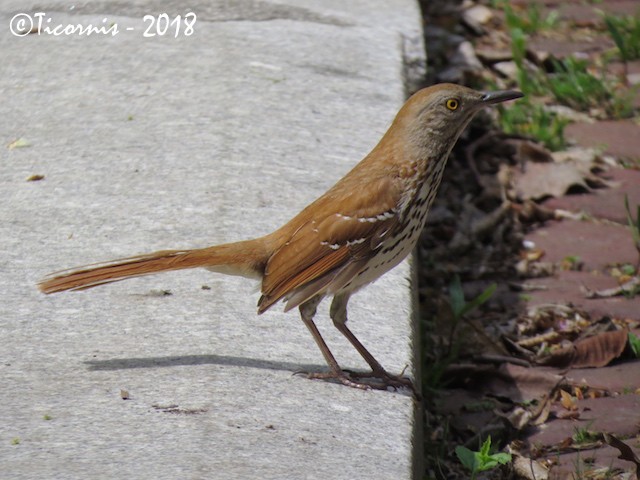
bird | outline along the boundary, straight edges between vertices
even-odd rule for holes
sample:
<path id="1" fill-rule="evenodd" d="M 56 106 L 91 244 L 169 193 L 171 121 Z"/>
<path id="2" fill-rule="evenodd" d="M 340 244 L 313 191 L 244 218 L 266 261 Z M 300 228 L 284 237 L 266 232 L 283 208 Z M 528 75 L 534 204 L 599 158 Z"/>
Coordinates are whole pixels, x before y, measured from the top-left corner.
<path id="1" fill-rule="evenodd" d="M 43 278 L 38 285 L 40 290 L 47 294 L 69 290 L 82 290 L 122 280 L 161 272 L 202 267 L 214 272 L 261 280 L 261 294 L 257 306 L 259 315 L 281 301 L 285 303 L 285 312 L 298 307 L 301 319 L 313 337 L 328 366 L 328 372 L 304 372 L 309 378 L 324 379 L 359 389 L 415 388 L 410 378 L 388 373 L 347 326 L 347 305 L 352 295 L 396 266 L 410 254 L 417 242 L 438 189 L 450 153 L 457 140 L 476 113 L 484 107 L 523 97 L 521 92 L 513 90 L 483 92 L 454 84 L 442 83 L 423 88 L 412 95 L 401 108 L 384 135 L 371 152 L 325 193 L 303 209 L 289 221 L 272 232 L 256 238 L 195 249 L 165 250 L 56 272 Z M 330 316 L 334 326 L 353 346 L 371 368 L 371 372 L 359 373 L 342 369 L 314 323 L 317 307 L 325 297 L 332 297 Z"/>

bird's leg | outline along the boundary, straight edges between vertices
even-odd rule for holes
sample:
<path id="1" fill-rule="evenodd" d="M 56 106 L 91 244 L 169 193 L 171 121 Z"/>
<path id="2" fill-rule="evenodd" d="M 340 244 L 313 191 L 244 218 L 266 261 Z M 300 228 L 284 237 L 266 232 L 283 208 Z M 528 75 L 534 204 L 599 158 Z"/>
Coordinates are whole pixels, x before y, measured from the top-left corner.
<path id="1" fill-rule="evenodd" d="M 396 389 L 400 387 L 406 387 L 417 393 L 410 378 L 389 374 L 357 338 L 346 325 L 347 319 L 347 306 L 350 294 L 346 293 L 340 293 L 335 295 L 330 308 L 330 315 L 335 327 L 346 337 L 372 369 L 372 373 L 363 374 L 351 373 L 352 377 L 362 378 L 371 377 L 382 380 L 382 385 L 370 385 L 374 388 L 383 388 L 392 387 Z"/>
<path id="2" fill-rule="evenodd" d="M 299 372 L 296 373 L 305 374 L 308 378 L 315 379 L 334 379 L 347 386 L 356 388 L 365 389 L 372 388 L 368 385 L 354 381 L 348 374 L 342 370 L 320 333 L 313 320 L 318 305 L 322 299 L 321 294 L 300 305 L 299 309 L 302 320 L 309 330 L 322 353 L 331 371 L 323 373 Z"/>

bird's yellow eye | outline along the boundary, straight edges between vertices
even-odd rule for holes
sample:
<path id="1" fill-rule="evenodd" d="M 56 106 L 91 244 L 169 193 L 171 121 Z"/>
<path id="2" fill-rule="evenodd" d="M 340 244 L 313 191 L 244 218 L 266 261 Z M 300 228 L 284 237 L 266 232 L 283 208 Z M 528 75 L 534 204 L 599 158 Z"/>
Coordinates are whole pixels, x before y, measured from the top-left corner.
<path id="1" fill-rule="evenodd" d="M 457 99 L 451 98 L 452 99 L 448 99 L 446 103 L 446 106 L 449 110 L 454 111 L 459 107 L 459 103 Z"/>

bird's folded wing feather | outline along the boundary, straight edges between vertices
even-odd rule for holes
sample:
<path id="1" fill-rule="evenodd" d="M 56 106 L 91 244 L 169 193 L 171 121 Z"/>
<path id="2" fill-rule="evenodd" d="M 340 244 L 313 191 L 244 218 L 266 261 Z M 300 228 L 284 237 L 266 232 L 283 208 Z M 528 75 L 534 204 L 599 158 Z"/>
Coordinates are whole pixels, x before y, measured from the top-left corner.
<path id="1" fill-rule="evenodd" d="M 396 208 L 400 200 L 400 190 L 393 179 L 385 178 L 365 187 L 345 192 L 343 201 L 335 202 L 336 192 L 330 192 L 335 199 L 330 204 L 337 205 L 342 211 L 324 211 L 324 217 L 308 218 L 270 259 L 266 266 L 262 287 L 262 296 L 259 302 L 259 313 L 264 311 L 283 297 L 289 296 L 303 287 L 308 286 L 305 290 L 304 298 L 287 305 L 287 309 L 294 307 L 315 295 L 324 292 L 329 288 L 332 278 L 344 267 L 356 261 L 360 262 L 372 255 L 393 229 L 397 221 Z"/>

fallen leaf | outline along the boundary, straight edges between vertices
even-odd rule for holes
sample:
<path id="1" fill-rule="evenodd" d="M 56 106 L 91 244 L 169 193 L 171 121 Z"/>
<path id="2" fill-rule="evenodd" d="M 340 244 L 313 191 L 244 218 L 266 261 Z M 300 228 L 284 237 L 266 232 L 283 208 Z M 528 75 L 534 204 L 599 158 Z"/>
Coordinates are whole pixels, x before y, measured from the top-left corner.
<path id="1" fill-rule="evenodd" d="M 602 367 L 607 365 L 612 361 L 620 357 L 628 342 L 628 332 L 624 329 L 611 332 L 604 332 L 579 341 L 567 347 L 560 348 L 539 362 L 542 365 L 564 368 L 570 367 L 574 368 L 597 367 Z"/>
<path id="2" fill-rule="evenodd" d="M 542 400 L 539 406 L 533 413 L 531 424 L 535 426 L 541 425 L 545 423 L 549 417 L 551 410 L 551 395 L 544 395 Z"/>
<path id="3" fill-rule="evenodd" d="M 11 150 L 13 149 L 20 148 L 30 147 L 31 146 L 30 142 L 25 139 L 25 138 L 20 137 L 7 145 L 7 148 Z"/>
<path id="4" fill-rule="evenodd" d="M 548 468 L 538 461 L 518 455 L 515 455 L 513 462 L 513 469 L 517 479 L 532 480 L 547 480 L 549 476 Z"/>
<path id="5" fill-rule="evenodd" d="M 578 410 L 577 409 L 576 399 L 570 395 L 570 394 L 563 390 L 560 390 L 560 394 L 561 396 L 560 401 L 561 405 L 567 410 L 572 411 Z"/>
<path id="6" fill-rule="evenodd" d="M 563 196 L 570 189 L 574 190 L 577 188 L 581 191 L 591 191 L 582 172 L 571 163 L 540 163 L 528 162 L 524 173 L 519 172 L 515 172 L 514 177 L 514 184 L 518 198 L 524 200 L 528 199 L 539 200 L 550 196 L 555 197 Z"/>
<path id="7" fill-rule="evenodd" d="M 584 398 L 583 393 L 580 387 L 575 386 L 574 389 L 574 393 L 575 397 L 579 400 L 583 400 Z"/>
<path id="8" fill-rule="evenodd" d="M 625 329 L 609 332 L 603 332 L 591 337 L 578 341 L 575 345 L 576 349 L 574 358 L 571 365 L 573 368 L 592 367 L 602 367 L 608 364 L 615 359 L 619 358 L 626 346 L 628 341 L 628 333 Z"/>
<path id="9" fill-rule="evenodd" d="M 26 181 L 31 182 L 43 180 L 45 177 L 44 175 L 38 174 L 33 174 L 26 179 Z"/>
<path id="10" fill-rule="evenodd" d="M 511 364 L 504 364 L 499 367 L 496 377 L 488 379 L 485 388 L 486 392 L 504 396 L 516 402 L 523 401 L 528 401 L 540 398 L 547 395 L 557 387 L 559 383 L 563 381 L 564 377 L 551 372 L 540 371 L 540 369 L 529 368 Z"/>

